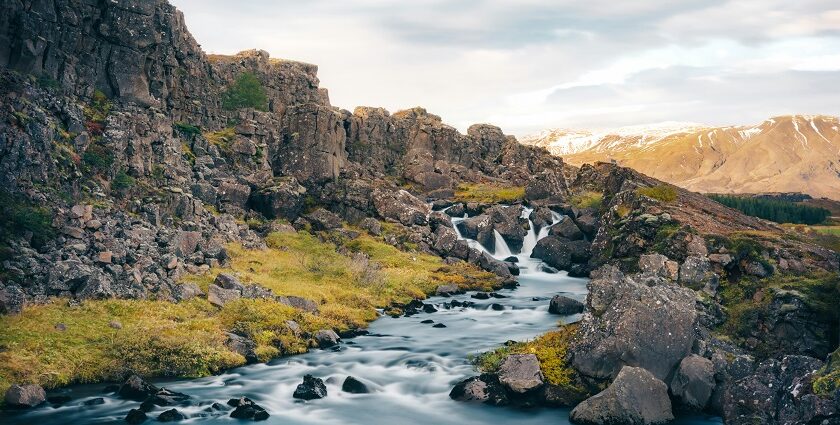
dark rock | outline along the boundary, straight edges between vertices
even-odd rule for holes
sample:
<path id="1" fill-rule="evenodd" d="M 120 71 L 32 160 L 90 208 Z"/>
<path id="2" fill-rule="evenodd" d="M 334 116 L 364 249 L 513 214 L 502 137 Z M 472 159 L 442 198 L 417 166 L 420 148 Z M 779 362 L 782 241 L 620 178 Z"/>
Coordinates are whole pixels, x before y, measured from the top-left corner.
<path id="1" fill-rule="evenodd" d="M 143 379 L 136 375 L 131 375 L 121 386 L 117 394 L 122 398 L 138 401 L 142 401 L 158 392 L 159 388 L 144 381 Z"/>
<path id="2" fill-rule="evenodd" d="M 153 409 L 153 406 L 170 406 L 179 404 L 187 400 L 191 397 L 182 393 L 171 391 L 165 388 L 161 388 L 154 394 L 145 399 L 141 405 L 141 409 L 147 412 Z"/>
<path id="3" fill-rule="evenodd" d="M 566 181 L 562 173 L 551 170 L 546 170 L 533 176 L 529 179 L 525 189 L 525 198 L 530 201 L 534 201 L 558 198 L 561 198 L 568 193 L 568 189 Z"/>
<path id="4" fill-rule="evenodd" d="M 467 402 L 479 402 L 497 406 L 501 406 L 509 404 L 507 393 L 503 385 L 499 382 L 499 378 L 495 375 L 488 374 L 484 374 L 478 377 L 472 377 L 460 382 L 454 386 L 449 395 L 450 399 Z"/>
<path id="5" fill-rule="evenodd" d="M 549 313 L 554 314 L 565 315 L 578 314 L 584 312 L 585 305 L 579 301 L 571 298 L 560 295 L 556 295 L 550 300 Z"/>
<path id="6" fill-rule="evenodd" d="M 561 237 L 572 241 L 585 239 L 583 233 L 570 217 L 564 216 L 561 221 L 553 225 L 549 231 L 549 235 Z"/>
<path id="7" fill-rule="evenodd" d="M 444 211 L 444 212 L 451 217 L 461 218 L 465 216 L 466 210 L 464 204 L 460 203 L 456 203 Z"/>
<path id="8" fill-rule="evenodd" d="M 294 177 L 284 177 L 275 180 L 274 185 L 257 190 L 251 193 L 248 203 L 252 208 L 260 212 L 268 218 L 273 219 L 282 218 L 293 222 L 303 211 L 305 207 L 305 199 L 306 189 L 298 183 Z"/>
<path id="9" fill-rule="evenodd" d="M 349 393 L 358 394 L 362 394 L 370 392 L 366 385 L 362 382 L 352 376 L 348 376 L 344 381 L 342 385 L 342 391 Z"/>
<path id="10" fill-rule="evenodd" d="M 360 228 L 375 236 L 380 236 L 382 233 L 381 223 L 377 220 L 369 217 L 362 220 L 359 224 Z"/>
<path id="11" fill-rule="evenodd" d="M 246 397 L 242 397 L 238 399 L 230 399 L 227 404 L 235 408 L 234 409 L 229 416 L 236 419 L 243 419 L 257 421 L 265 420 L 269 418 L 269 414 L 265 409 Z"/>
<path id="12" fill-rule="evenodd" d="M 519 261 L 518 257 L 514 256 L 511 256 L 506 258 L 502 261 L 509 263 L 518 263 Z"/>
<path id="13" fill-rule="evenodd" d="M 248 364 L 256 363 L 260 360 L 256 352 L 256 343 L 251 339 L 232 333 L 226 333 L 227 340 L 226 338 L 225 346 L 232 351 L 243 356 Z"/>
<path id="14" fill-rule="evenodd" d="M 316 342 L 318 347 L 322 349 L 331 347 L 336 345 L 340 342 L 340 338 L 333 330 L 325 329 L 323 330 L 318 330 L 313 337 Z"/>
<path id="15" fill-rule="evenodd" d="M 18 286 L 14 285 L 10 285 L 0 289 L 0 314 L 16 314 L 21 312 L 26 303 L 26 297 L 24 291 Z"/>
<path id="16" fill-rule="evenodd" d="M 543 261 L 550 266 L 562 270 L 568 269 L 574 263 L 584 263 L 588 261 L 591 255 L 589 243 L 582 240 L 572 241 L 556 236 L 549 236 L 538 241 L 531 255 L 532 258 L 537 258 Z"/>
<path id="17" fill-rule="evenodd" d="M 476 299 L 485 300 L 490 298 L 490 295 L 487 293 L 483 292 L 479 292 L 474 294 L 473 295 L 472 293 L 471 298 Z"/>
<path id="18" fill-rule="evenodd" d="M 32 384 L 26 385 L 20 385 L 14 384 L 9 387 L 5 394 L 4 400 L 7 405 L 17 408 L 31 408 L 37 406 L 46 401 L 46 392 L 41 386 Z"/>
<path id="19" fill-rule="evenodd" d="M 372 193 L 371 198 L 377 213 L 381 218 L 393 220 L 407 226 L 418 225 L 422 226 L 427 224 L 427 217 L 430 212 L 429 206 L 425 203 L 404 190 L 394 191 L 377 189 Z"/>
<path id="20" fill-rule="evenodd" d="M 145 422 L 148 418 L 145 412 L 138 409 L 131 409 L 125 418 L 125 422 L 129 424 L 134 425 L 139 424 Z"/>
<path id="21" fill-rule="evenodd" d="M 435 320 L 427 319 L 420 322 L 422 324 L 433 324 Z"/>
<path id="22" fill-rule="evenodd" d="M 220 273 L 214 280 L 214 284 L 222 288 L 230 290 L 235 290 L 241 292 L 245 287 L 240 281 L 237 277 L 231 274 L 224 273 Z"/>
<path id="23" fill-rule="evenodd" d="M 100 397 L 97 397 L 84 401 L 82 404 L 86 406 L 90 406 L 106 404 L 104 398 Z"/>
<path id="24" fill-rule="evenodd" d="M 288 305 L 295 308 L 315 314 L 318 312 L 318 305 L 313 301 L 302 297 L 294 296 L 279 296 L 275 298 L 277 302 Z"/>
<path id="25" fill-rule="evenodd" d="M 441 323 L 436 323 L 438 324 L 433 325 L 433 328 L 446 328 L 447 326 Z"/>
<path id="26" fill-rule="evenodd" d="M 305 217 L 311 224 L 314 231 L 327 231 L 342 228 L 342 219 L 335 214 L 322 208 L 319 208 L 313 212 L 305 215 Z"/>
<path id="27" fill-rule="evenodd" d="M 241 291 L 234 289 L 225 289 L 212 283 L 208 288 L 208 301 L 212 304 L 218 307 L 222 307 L 226 304 L 237 299 L 241 298 Z"/>
<path id="28" fill-rule="evenodd" d="M 424 304 L 423 307 L 423 311 L 426 313 L 433 313 L 438 311 L 436 307 L 435 309 L 435 306 L 431 304 Z"/>
<path id="29" fill-rule="evenodd" d="M 688 410 L 701 411 L 705 409 L 715 387 L 714 370 L 714 366 L 711 361 L 703 357 L 696 355 L 692 355 L 683 359 L 674 375 L 670 385 L 671 393 L 680 404 Z"/>
<path id="30" fill-rule="evenodd" d="M 556 407 L 574 407 L 586 399 L 589 394 L 584 390 L 571 385 L 561 386 L 549 384 L 545 384 L 542 388 L 539 398 L 545 405 Z"/>
<path id="31" fill-rule="evenodd" d="M 158 417 L 158 421 L 163 422 L 175 422 L 184 420 L 186 417 L 176 409 L 170 409 L 161 413 Z"/>
<path id="32" fill-rule="evenodd" d="M 321 399 L 327 396 L 327 389 L 322 379 L 316 378 L 311 375 L 305 375 L 302 383 L 298 385 L 293 395 L 294 398 L 305 400 Z"/>
<path id="33" fill-rule="evenodd" d="M 572 410 L 570 417 L 571 422 L 578 424 L 597 425 L 620 424 L 642 425 L 653 424 L 663 424 L 674 420 L 667 386 L 645 369 L 625 366 L 621 369 L 616 378 L 607 389 L 584 401 Z"/>
<path id="34" fill-rule="evenodd" d="M 53 405 L 62 405 L 71 401 L 73 399 L 69 396 L 63 395 L 53 395 L 47 397 L 47 402 Z M 103 401 L 101 402 L 104 403 L 104 399 L 99 398 Z M 86 402 L 82 403 L 86 405 Z M 96 398 L 92 400 L 97 400 Z"/>
<path id="35" fill-rule="evenodd" d="M 448 284 L 446 285 L 439 285 L 436 289 L 435 294 L 439 296 L 443 295 L 446 296 L 456 295 L 464 292 L 455 284 Z"/>
<path id="36" fill-rule="evenodd" d="M 535 354 L 512 354 L 505 358 L 501 364 L 498 371 L 499 381 L 509 390 L 515 393 L 522 394 L 540 387 L 543 385 L 543 376 L 540 367 L 540 363 Z"/>
<path id="37" fill-rule="evenodd" d="M 491 309 L 495 311 L 501 311 L 505 310 L 505 307 L 503 305 L 496 303 L 492 303 L 490 306 Z"/>

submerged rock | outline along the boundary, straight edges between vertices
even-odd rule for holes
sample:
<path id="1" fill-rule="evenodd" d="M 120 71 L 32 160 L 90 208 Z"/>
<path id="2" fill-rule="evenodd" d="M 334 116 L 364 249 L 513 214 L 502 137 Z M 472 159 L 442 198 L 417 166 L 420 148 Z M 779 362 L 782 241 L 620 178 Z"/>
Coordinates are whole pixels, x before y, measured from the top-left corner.
<path id="1" fill-rule="evenodd" d="M 320 330 L 313 336 L 319 348 L 328 348 L 336 345 L 339 343 L 340 339 L 339 335 L 332 330 L 324 329 L 325 330 Z"/>
<path id="2" fill-rule="evenodd" d="M 499 406 L 509 404 L 509 400 L 505 388 L 499 381 L 498 376 L 490 374 L 483 374 L 478 377 L 472 377 L 460 382 L 454 386 L 449 395 L 450 398 L 457 401 L 474 402 L 479 402 Z"/>
<path id="3" fill-rule="evenodd" d="M 229 400 L 227 404 L 235 408 L 231 413 L 230 417 L 238 419 L 249 419 L 255 421 L 259 421 L 268 419 L 270 415 L 268 413 L 265 409 L 258 405 L 253 401 L 246 397 L 240 397 L 242 398 Z M 215 410 L 221 410 L 220 408 Z"/>
<path id="4" fill-rule="evenodd" d="M 661 424 L 666 423 L 674 419 L 671 409 L 667 386 L 648 371 L 642 368 L 625 366 L 607 389 L 584 401 L 572 410 L 570 417 L 572 423 L 590 425 L 607 425 L 616 424 L 639 425 Z"/>
<path id="5" fill-rule="evenodd" d="M 153 385 L 148 383 L 138 376 L 136 375 L 131 375 L 120 387 L 118 394 L 121 398 L 138 401 L 142 401 L 155 394 L 159 391 L 159 388 Z"/>
<path id="6" fill-rule="evenodd" d="M 158 421 L 163 422 L 175 422 L 184 420 L 187 418 L 183 414 L 176 409 L 170 409 L 161 413 L 158 417 Z"/>
<path id="7" fill-rule="evenodd" d="M 145 422 L 148 418 L 145 412 L 138 409 L 131 409 L 125 418 L 125 422 L 131 425 L 139 424 Z"/>
<path id="8" fill-rule="evenodd" d="M 321 399 L 327 396 L 327 389 L 322 379 L 314 377 L 308 374 L 303 377 L 303 383 L 298 385 L 293 395 L 294 398 L 305 400 Z"/>
<path id="9" fill-rule="evenodd" d="M 362 394 L 370 392 L 367 386 L 362 382 L 352 376 L 348 376 L 344 381 L 342 385 L 342 391 L 349 393 L 356 394 Z"/>

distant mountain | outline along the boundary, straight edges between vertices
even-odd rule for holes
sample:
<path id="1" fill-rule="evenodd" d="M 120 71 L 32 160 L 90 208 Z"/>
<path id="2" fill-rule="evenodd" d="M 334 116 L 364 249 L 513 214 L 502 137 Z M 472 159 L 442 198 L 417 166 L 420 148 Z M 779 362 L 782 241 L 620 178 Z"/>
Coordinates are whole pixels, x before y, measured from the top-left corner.
<path id="1" fill-rule="evenodd" d="M 523 143 L 544 147 L 573 165 L 603 161 L 611 161 L 694 191 L 722 193 L 800 192 L 817 197 L 840 199 L 840 121 L 837 117 L 792 115 L 771 118 L 755 126 L 725 127 L 712 127 L 689 123 L 665 123 L 656 125 L 627 127 L 611 131 L 596 132 L 569 130 L 551 130 L 524 139 Z"/>

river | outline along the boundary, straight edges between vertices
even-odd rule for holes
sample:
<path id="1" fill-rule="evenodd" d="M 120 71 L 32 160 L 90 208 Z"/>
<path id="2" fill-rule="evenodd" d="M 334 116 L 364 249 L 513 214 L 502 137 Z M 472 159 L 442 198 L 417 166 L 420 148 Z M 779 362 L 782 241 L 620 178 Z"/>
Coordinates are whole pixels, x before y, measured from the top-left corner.
<path id="1" fill-rule="evenodd" d="M 510 340 L 527 340 L 554 328 L 560 320 L 572 323 L 578 316 L 559 316 L 547 314 L 549 299 L 558 293 L 585 301 L 587 279 L 568 277 L 565 272 L 553 273 L 543 272 L 539 261 L 528 258 L 536 241 L 546 235 L 548 229 L 544 227 L 540 233 L 530 232 L 518 257 L 521 271 L 518 288 L 497 291 L 504 298 L 474 299 L 468 294 L 448 298 L 433 297 L 425 301 L 436 305 L 439 311 L 398 318 L 383 316 L 370 325 L 370 334 L 345 341 L 337 349 L 318 350 L 302 355 L 279 359 L 269 363 L 238 368 L 217 376 L 188 380 L 157 380 L 155 384 L 192 396 L 192 406 L 177 406 L 178 410 L 190 418 L 186 423 L 234 421 L 226 415 L 212 416 L 207 411 L 208 405 L 245 395 L 264 407 L 271 415 L 266 424 L 430 424 L 484 425 L 489 424 L 568 424 L 569 409 L 520 409 L 456 402 L 447 397 L 454 383 L 476 374 L 468 359 L 470 355 L 493 349 Z M 102 385 L 71 386 L 66 391 L 74 400 L 61 407 L 43 407 L 21 414 L 16 414 L 0 421 L 15 424 L 83 424 L 122 423 L 127 412 L 140 404 L 102 394 Z M 293 399 L 292 394 L 306 373 L 327 380 L 328 398 L 304 402 Z M 341 392 L 341 384 L 349 374 L 369 385 L 371 394 L 350 394 Z M 703 416 L 682 416 L 674 423 L 684 425 L 720 423 L 720 419 Z M 496 256 L 501 259 L 510 255 L 510 250 L 498 234 Z M 448 308 L 445 304 L 453 300 L 472 301 L 476 306 Z M 105 404 L 86 406 L 83 401 L 104 396 Z M 149 412 L 150 424 L 164 408 Z M 428 320 L 443 324 L 446 328 L 435 328 Z M 484 250 L 476 241 L 468 241 L 471 246 Z M 491 308 L 494 303 L 503 306 L 503 310 Z"/>

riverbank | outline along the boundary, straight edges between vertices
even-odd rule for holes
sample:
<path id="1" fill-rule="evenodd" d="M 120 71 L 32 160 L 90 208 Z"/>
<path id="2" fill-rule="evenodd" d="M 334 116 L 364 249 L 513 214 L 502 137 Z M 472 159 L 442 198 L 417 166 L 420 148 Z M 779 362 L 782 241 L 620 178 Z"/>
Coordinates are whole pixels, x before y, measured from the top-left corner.
<path id="1" fill-rule="evenodd" d="M 254 360 L 264 362 L 279 356 L 303 353 L 313 346 L 312 335 L 325 328 L 339 332 L 363 328 L 378 317 L 377 310 L 431 295 L 439 285 L 454 284 L 462 289 L 489 290 L 499 286 L 499 278 L 463 262 L 447 266 L 440 257 L 401 251 L 368 233 L 351 230 L 315 235 L 287 230 L 270 234 L 266 239 L 267 249 L 249 250 L 237 244 L 228 245 L 229 265 L 204 274 L 183 277 L 182 283 L 197 285 L 204 295 L 219 274 L 232 274 L 244 284 L 259 284 L 276 296 L 299 297 L 312 303 L 308 311 L 274 299 L 235 299 L 218 308 L 202 294 L 178 304 L 167 300 L 87 300 L 79 303 L 57 298 L 48 304 L 27 306 L 19 315 L 0 316 L 0 393 L 14 383 L 35 383 L 50 389 L 77 383 L 88 383 L 121 380 L 129 371 L 149 377 L 196 377 L 212 375 Z M 248 359 L 232 341 L 230 332 L 253 342 L 251 350 L 257 359 Z"/>

